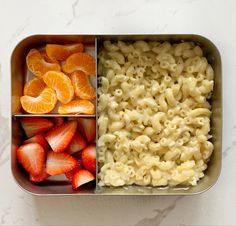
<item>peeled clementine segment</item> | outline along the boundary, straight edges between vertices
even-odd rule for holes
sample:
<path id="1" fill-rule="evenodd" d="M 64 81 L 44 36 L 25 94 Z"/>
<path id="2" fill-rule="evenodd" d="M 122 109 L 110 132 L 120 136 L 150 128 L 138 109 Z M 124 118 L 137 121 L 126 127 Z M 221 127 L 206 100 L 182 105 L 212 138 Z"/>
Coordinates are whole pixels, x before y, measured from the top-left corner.
<path id="1" fill-rule="evenodd" d="M 74 89 L 71 82 L 70 78 L 62 72 L 50 71 L 43 76 L 43 79 L 47 86 L 55 90 L 56 92 L 57 98 L 61 103 L 66 104 L 70 102 L 73 99 L 74 95 Z"/>
<path id="2" fill-rule="evenodd" d="M 24 96 L 21 97 L 20 100 L 22 106 L 25 111 L 29 113 L 36 114 L 42 114 L 51 112 L 54 108 L 56 104 L 57 100 L 56 93 L 53 89 L 46 87 L 41 93 L 38 97 Z"/>
<path id="3" fill-rule="evenodd" d="M 66 60 L 71 54 L 79 52 L 83 52 L 84 48 L 83 44 L 79 43 L 75 44 L 62 45 L 54 44 L 47 44 L 46 47 L 46 52 L 49 58 L 53 60 Z"/>
<path id="4" fill-rule="evenodd" d="M 87 100 L 74 100 L 70 102 L 70 103 L 59 106 L 58 113 L 61 114 L 83 114 L 90 115 L 95 113 L 95 109 L 94 104 Z"/>
<path id="5" fill-rule="evenodd" d="M 46 52 L 46 50 L 42 49 L 44 50 L 40 50 L 40 53 L 45 61 L 49 63 L 55 63 L 59 64 L 57 60 L 50 59 Z"/>
<path id="6" fill-rule="evenodd" d="M 42 91 L 43 91 L 46 86 L 46 85 L 43 80 L 44 79 L 40 78 L 37 77 L 27 82 L 24 87 L 24 92 L 23 90 L 24 95 L 29 96 L 35 97 L 39 96 Z"/>
<path id="7" fill-rule="evenodd" d="M 34 49 L 31 49 L 26 58 L 26 62 L 29 70 L 35 75 L 39 77 L 43 76 L 47 71 L 52 71 L 50 70 L 56 71 L 60 71 L 60 65 L 57 63 L 50 63 L 45 60 L 38 50 Z"/>
<path id="8" fill-rule="evenodd" d="M 80 71 L 75 71 L 71 76 L 72 83 L 75 91 L 76 96 L 77 96 L 81 99 L 91 100 L 95 98 L 96 97 L 96 93 L 95 89 L 91 84 L 89 80 L 89 78 L 84 72 Z"/>
<path id="9" fill-rule="evenodd" d="M 93 57 L 87 53 L 75 53 L 68 57 L 63 66 L 62 67 L 64 72 L 68 73 L 69 74 L 73 73 L 75 71 L 79 70 L 84 72 L 85 74 L 90 75 L 95 75 L 95 70 L 96 68 L 95 61 L 94 57 Z"/>

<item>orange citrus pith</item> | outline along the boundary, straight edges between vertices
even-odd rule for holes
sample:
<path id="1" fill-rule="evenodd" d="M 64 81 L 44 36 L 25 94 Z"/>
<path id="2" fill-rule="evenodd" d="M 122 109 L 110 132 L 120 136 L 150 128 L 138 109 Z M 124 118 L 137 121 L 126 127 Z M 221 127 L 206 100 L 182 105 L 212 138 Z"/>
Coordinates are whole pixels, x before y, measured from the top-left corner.
<path id="1" fill-rule="evenodd" d="M 39 96 L 42 91 L 43 91 L 46 86 L 46 85 L 43 80 L 44 79 L 40 78 L 37 77 L 27 82 L 24 87 L 24 95 L 29 96 L 35 97 Z"/>
<path id="2" fill-rule="evenodd" d="M 64 72 L 68 73 L 69 74 L 73 73 L 75 71 L 79 70 L 84 72 L 85 74 L 90 75 L 95 75 L 95 70 L 96 68 L 95 61 L 94 57 L 93 57 L 87 53 L 75 53 L 68 57 L 63 66 L 62 67 Z"/>
<path id="3" fill-rule="evenodd" d="M 71 54 L 79 52 L 83 52 L 84 48 L 83 44 L 79 43 L 75 44 L 62 45 L 52 44 L 47 44 L 46 47 L 46 51 L 49 58 L 53 60 L 66 60 Z"/>
<path id="4" fill-rule="evenodd" d="M 44 50 L 40 50 L 40 53 L 44 60 L 49 63 L 57 63 L 58 65 L 58 61 L 56 60 L 54 60 L 50 59 L 45 50 L 43 49 Z"/>
<path id="5" fill-rule="evenodd" d="M 24 96 L 21 97 L 20 100 L 22 106 L 25 111 L 32 114 L 42 114 L 51 112 L 54 108 L 56 104 L 57 100 L 56 94 L 54 90 L 50 88 L 45 88 L 38 97 Z"/>
<path id="6" fill-rule="evenodd" d="M 70 102 L 73 99 L 74 95 L 74 89 L 71 82 L 70 78 L 68 76 L 61 72 L 49 71 L 43 77 L 43 79 L 47 86 L 55 90 L 56 92 L 57 98 L 61 103 L 66 104 Z"/>
<path id="7" fill-rule="evenodd" d="M 41 77 L 47 72 L 52 70 L 55 71 L 60 71 L 60 65 L 57 63 L 50 63 L 45 60 L 38 50 L 34 49 L 31 49 L 26 58 L 26 62 L 29 70 L 35 75 L 39 77 Z"/>
<path id="8" fill-rule="evenodd" d="M 73 84 L 76 96 L 77 96 L 82 99 L 92 100 L 95 99 L 96 95 L 96 93 L 95 89 L 91 84 L 89 80 L 89 78 L 84 72 L 80 71 L 75 71 L 71 76 L 72 84 Z"/>
<path id="9" fill-rule="evenodd" d="M 94 104 L 87 100 L 74 100 L 69 103 L 64 105 L 61 105 L 58 110 L 58 113 L 61 114 L 83 114 L 90 115 L 95 113 L 95 109 Z"/>

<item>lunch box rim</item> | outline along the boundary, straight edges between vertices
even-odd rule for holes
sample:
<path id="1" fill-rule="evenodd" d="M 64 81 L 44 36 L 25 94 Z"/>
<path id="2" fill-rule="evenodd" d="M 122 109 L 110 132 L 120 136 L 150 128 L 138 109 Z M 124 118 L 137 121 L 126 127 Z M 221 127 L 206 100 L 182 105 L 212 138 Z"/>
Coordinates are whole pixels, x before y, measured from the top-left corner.
<path id="1" fill-rule="evenodd" d="M 197 192 L 187 193 L 183 190 L 181 192 L 159 193 L 152 194 L 148 193 L 147 194 L 141 193 L 142 194 L 136 193 L 132 194 L 132 193 L 127 194 L 123 193 L 96 193 L 97 187 L 98 186 L 96 183 L 96 189 L 94 189 L 94 193 L 37 193 L 37 191 L 32 191 L 25 187 L 21 185 L 16 176 L 14 171 L 16 170 L 13 161 L 14 156 L 13 155 L 13 127 L 12 129 L 14 115 L 12 109 L 12 104 L 11 105 L 11 126 L 10 130 L 11 134 L 11 172 L 14 179 L 17 185 L 24 191 L 32 195 L 39 196 L 55 196 L 62 195 L 69 196 L 73 195 L 100 196 L 108 195 L 109 196 L 118 196 L 122 195 L 127 196 L 141 196 L 145 195 L 158 196 L 174 196 L 185 195 L 183 196 L 196 195 L 205 192 L 214 186 L 217 182 L 221 174 L 222 166 L 222 151 L 223 113 L 223 107 L 222 103 L 223 91 L 222 68 L 222 64 L 220 52 L 215 43 L 208 38 L 204 36 L 197 34 L 113 34 L 85 34 L 79 33 L 81 34 L 33 34 L 25 37 L 18 42 L 15 46 L 12 51 L 10 60 L 11 64 L 11 77 L 10 81 L 11 93 L 10 99 L 11 103 L 12 103 L 12 76 L 13 58 L 16 50 L 20 46 L 26 42 L 26 41 L 36 37 L 39 38 L 52 37 L 69 37 L 74 36 L 85 37 L 93 37 L 96 43 L 101 40 L 106 40 L 113 37 L 120 38 L 114 40 L 131 40 L 127 38 L 138 40 L 141 36 L 145 41 L 145 37 L 149 37 L 155 39 L 155 37 L 174 37 L 176 38 L 181 37 L 186 37 L 184 39 L 192 40 L 193 42 L 197 39 L 201 39 L 205 41 L 209 45 L 213 48 L 218 59 L 219 66 L 220 94 L 220 129 L 220 136 L 218 141 L 220 142 L 219 149 L 219 157 L 217 169 L 218 169 L 217 174 L 214 181 L 205 188 Z M 46 114 L 41 117 L 47 117 L 62 116 L 57 114 L 53 115 L 48 115 Z M 32 117 L 32 115 L 27 115 L 21 114 L 27 117 L 27 116 Z M 94 117 L 97 118 L 97 113 Z M 182 38 L 179 38 L 179 42 Z M 95 48 L 95 52 L 98 50 Z M 97 53 L 95 57 L 97 59 Z M 154 186 L 153 189 L 157 189 Z M 97 77 L 97 70 L 96 75 Z M 194 186 L 197 187 L 198 185 Z"/>

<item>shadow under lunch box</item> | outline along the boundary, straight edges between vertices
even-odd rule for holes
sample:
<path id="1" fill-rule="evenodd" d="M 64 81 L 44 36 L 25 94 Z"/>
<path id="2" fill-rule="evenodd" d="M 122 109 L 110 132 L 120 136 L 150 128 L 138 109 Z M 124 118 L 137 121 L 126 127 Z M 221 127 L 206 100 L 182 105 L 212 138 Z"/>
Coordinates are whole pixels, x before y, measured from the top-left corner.
<path id="1" fill-rule="evenodd" d="M 25 191 L 35 195 L 187 195 L 198 194 L 208 189 L 215 184 L 220 174 L 222 157 L 222 84 L 221 65 L 221 61 L 219 52 L 214 44 L 206 38 L 198 35 L 187 34 L 181 35 L 34 35 L 26 38 L 19 43 L 15 48 L 12 54 L 11 61 L 11 99 L 12 103 L 11 112 L 11 137 L 12 135 L 11 165 L 13 176 L 17 184 Z M 143 40 L 152 41 L 168 41 L 172 43 L 177 43 L 183 41 L 192 41 L 198 44 L 203 50 L 205 56 L 215 72 L 214 82 L 214 89 L 211 101 L 212 108 L 211 125 L 211 129 L 212 141 L 214 145 L 214 150 L 209 163 L 204 177 L 200 180 L 196 186 L 190 187 L 179 186 L 175 188 L 167 187 L 135 186 L 111 187 L 99 187 L 96 179 L 96 186 L 75 190 L 71 189 L 71 184 L 66 180 L 62 178 L 51 180 L 41 184 L 30 182 L 29 177 L 18 163 L 16 159 L 16 150 L 22 140 L 23 132 L 18 119 L 25 117 L 33 117 L 37 116 L 44 117 L 56 117 L 58 116 L 80 118 L 78 117 L 90 117 L 97 118 L 97 114 L 92 116 L 76 115 L 60 115 L 54 112 L 43 115 L 33 115 L 24 113 L 20 103 L 20 97 L 22 96 L 24 83 L 28 78 L 25 60 L 27 54 L 31 48 L 36 48 L 46 44 L 63 44 L 76 43 L 80 42 L 84 44 L 86 48 L 90 48 L 94 55 L 96 60 L 98 49 L 104 40 L 109 40 L 114 41 L 118 40 L 129 41 Z M 96 80 L 93 86 L 98 86 Z"/>

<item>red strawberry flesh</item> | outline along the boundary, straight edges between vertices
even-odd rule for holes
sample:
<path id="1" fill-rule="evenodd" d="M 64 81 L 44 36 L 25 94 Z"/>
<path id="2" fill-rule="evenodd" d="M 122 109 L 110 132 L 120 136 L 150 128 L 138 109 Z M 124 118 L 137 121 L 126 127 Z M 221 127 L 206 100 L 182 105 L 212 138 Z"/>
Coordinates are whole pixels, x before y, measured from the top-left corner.
<path id="1" fill-rule="evenodd" d="M 44 168 L 41 174 L 37 175 L 34 175 L 30 174 L 30 180 L 34 182 L 41 182 L 46 180 L 49 176 L 46 171 L 46 168 Z"/>
<path id="2" fill-rule="evenodd" d="M 30 144 L 26 144 L 19 147 L 16 152 L 18 160 L 26 171 L 33 175 L 38 175 L 42 173 L 44 167 L 45 161 L 45 152 L 41 145 L 40 145 L 36 143 L 28 143 Z"/>
<path id="3" fill-rule="evenodd" d="M 36 135 L 24 141 L 23 144 L 33 143 L 37 143 L 41 145 L 44 149 L 46 152 L 49 148 L 49 144 L 48 143 L 42 134 L 37 134 L 39 135 Z"/>
<path id="4" fill-rule="evenodd" d="M 71 120 L 73 121 L 69 121 L 57 127 L 52 128 L 46 135 L 45 138 L 48 142 L 50 146 L 54 152 L 63 152 L 69 145 L 73 138 L 76 131 L 77 125 L 77 121 L 75 120 Z"/>
<path id="5" fill-rule="evenodd" d="M 96 146 L 95 144 L 91 144 L 82 151 L 82 163 L 85 168 L 86 169 L 95 175 L 96 173 Z"/>
<path id="6" fill-rule="evenodd" d="M 68 180 L 72 182 L 74 174 L 80 170 L 82 169 L 82 163 L 80 159 L 78 160 L 77 161 L 75 168 L 70 171 L 66 173 L 65 172 L 65 176 L 69 179 Z"/>
<path id="7" fill-rule="evenodd" d="M 58 126 L 63 124 L 64 122 L 64 118 L 62 117 L 55 117 L 53 118 L 52 119 L 53 123 L 54 121 L 54 125 Z"/>
<path id="8" fill-rule="evenodd" d="M 49 152 L 48 152 L 46 164 L 46 172 L 50 175 L 52 176 L 61 174 L 66 173 L 72 170 L 76 167 L 77 161 L 75 158 L 66 153 L 56 153 L 52 151 L 51 151 Z"/>
<path id="9" fill-rule="evenodd" d="M 83 137 L 77 132 L 76 132 L 72 141 L 68 147 L 67 149 L 67 153 L 72 154 L 76 153 L 80 151 L 86 147 L 86 143 Z"/>
<path id="10" fill-rule="evenodd" d="M 79 118 L 78 121 L 78 127 L 83 136 L 87 139 L 88 142 L 91 142 L 95 140 L 96 136 L 96 120 L 93 118 Z"/>
<path id="11" fill-rule="evenodd" d="M 33 117 L 26 117 L 28 118 L 23 118 L 19 121 L 21 121 L 21 124 L 27 136 L 27 137 L 31 137 L 37 134 L 43 133 L 44 132 L 48 130 L 54 126 L 54 124 L 49 120 L 45 118 Z"/>
<path id="12" fill-rule="evenodd" d="M 73 189 L 75 189 L 81 186 L 82 185 L 92 181 L 95 179 L 94 175 L 89 172 L 89 171 L 83 169 L 81 170 L 80 170 L 76 173 L 75 173 L 73 177 L 72 184 Z"/>

